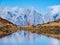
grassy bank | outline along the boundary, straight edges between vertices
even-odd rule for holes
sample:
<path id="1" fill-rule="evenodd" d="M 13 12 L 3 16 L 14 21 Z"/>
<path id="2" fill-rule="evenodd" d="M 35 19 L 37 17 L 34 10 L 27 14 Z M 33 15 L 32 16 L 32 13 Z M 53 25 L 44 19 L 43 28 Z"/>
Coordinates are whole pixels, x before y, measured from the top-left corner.
<path id="1" fill-rule="evenodd" d="M 18 31 L 22 30 L 34 33 L 40 34 L 52 37 L 59 39 L 60 39 L 60 20 L 55 21 L 46 23 L 44 24 L 39 24 L 35 26 L 33 25 L 29 27 L 30 26 L 25 27 L 21 27 L 14 24 L 4 19 L 0 18 L 0 38 L 11 34 Z"/>

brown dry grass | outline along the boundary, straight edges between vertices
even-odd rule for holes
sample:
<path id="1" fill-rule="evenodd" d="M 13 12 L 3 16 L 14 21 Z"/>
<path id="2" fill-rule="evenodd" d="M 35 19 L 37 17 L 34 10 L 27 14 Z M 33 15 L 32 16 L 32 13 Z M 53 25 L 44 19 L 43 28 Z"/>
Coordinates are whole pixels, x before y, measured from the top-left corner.
<path id="1" fill-rule="evenodd" d="M 34 33 L 41 34 L 48 36 L 54 37 L 58 39 L 60 39 L 60 20 L 52 22 L 50 22 L 45 24 L 41 24 L 34 26 L 27 27 L 29 26 L 25 27 L 21 27 L 14 24 L 4 19 L 0 18 L 0 37 L 3 37 L 11 34 L 18 31 L 22 30 Z"/>
<path id="2" fill-rule="evenodd" d="M 4 19 L 0 18 L 0 38 L 11 34 L 20 30 L 20 27 Z"/>

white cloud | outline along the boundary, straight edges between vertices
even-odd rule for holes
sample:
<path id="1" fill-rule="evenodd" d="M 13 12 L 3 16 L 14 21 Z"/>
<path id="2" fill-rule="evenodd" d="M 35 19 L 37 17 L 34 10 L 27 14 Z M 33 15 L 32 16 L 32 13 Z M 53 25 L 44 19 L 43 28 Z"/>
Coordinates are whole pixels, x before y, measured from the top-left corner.
<path id="1" fill-rule="evenodd" d="M 47 7 L 53 10 L 51 11 L 54 15 L 55 14 L 60 12 L 60 5 L 56 5 L 52 6 Z"/>

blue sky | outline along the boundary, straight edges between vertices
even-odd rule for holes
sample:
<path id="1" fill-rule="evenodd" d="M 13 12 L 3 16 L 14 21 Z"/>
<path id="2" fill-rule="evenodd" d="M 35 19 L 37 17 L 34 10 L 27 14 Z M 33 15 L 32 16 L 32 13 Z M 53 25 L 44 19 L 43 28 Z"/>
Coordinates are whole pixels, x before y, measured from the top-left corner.
<path id="1" fill-rule="evenodd" d="M 5 6 L 9 7 L 13 7 L 17 6 L 23 8 L 32 8 L 33 7 L 41 12 L 46 13 L 50 11 L 50 9 L 48 9 L 48 6 L 59 5 L 60 5 L 60 0 L 0 0 L 0 7 L 4 7 Z"/>

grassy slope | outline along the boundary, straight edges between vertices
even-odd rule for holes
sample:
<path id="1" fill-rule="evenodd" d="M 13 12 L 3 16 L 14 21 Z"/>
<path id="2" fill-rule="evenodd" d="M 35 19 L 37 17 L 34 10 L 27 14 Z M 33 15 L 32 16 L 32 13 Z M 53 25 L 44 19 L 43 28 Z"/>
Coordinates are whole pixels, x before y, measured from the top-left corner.
<path id="1" fill-rule="evenodd" d="M 12 23 L 4 19 L 0 18 L 0 38 L 7 35 L 11 34 L 11 33 L 19 31 L 20 27 L 15 25 L 15 24 Z"/>
<path id="2" fill-rule="evenodd" d="M 39 25 L 41 24 L 39 24 L 35 26 L 29 27 L 22 27 L 23 30 L 28 31 L 30 32 L 31 30 L 31 32 L 40 34 L 47 35 L 47 36 L 54 37 L 60 39 L 60 18 L 59 20 L 50 22 L 43 24 Z"/>
<path id="3" fill-rule="evenodd" d="M 60 39 L 60 20 L 55 21 L 46 23 L 47 24 L 39 24 L 35 26 L 25 27 L 21 27 L 14 24 L 4 19 L 0 18 L 0 37 L 3 37 L 12 33 L 22 30 L 34 33 L 41 34 L 53 37 Z"/>

